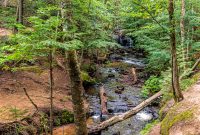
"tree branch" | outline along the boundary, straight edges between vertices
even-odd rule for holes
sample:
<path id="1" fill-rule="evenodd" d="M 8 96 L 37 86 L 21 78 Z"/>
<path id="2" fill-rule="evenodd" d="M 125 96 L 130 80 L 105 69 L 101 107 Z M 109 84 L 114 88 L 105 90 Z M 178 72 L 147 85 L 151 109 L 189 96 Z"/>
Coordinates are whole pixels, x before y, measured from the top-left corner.
<path id="1" fill-rule="evenodd" d="M 36 109 L 38 112 L 38 107 L 33 101 L 28 94 L 25 87 L 24 89 L 23 87 L 23 89 L 25 93 L 25 94 L 28 98 L 32 104 Z"/>

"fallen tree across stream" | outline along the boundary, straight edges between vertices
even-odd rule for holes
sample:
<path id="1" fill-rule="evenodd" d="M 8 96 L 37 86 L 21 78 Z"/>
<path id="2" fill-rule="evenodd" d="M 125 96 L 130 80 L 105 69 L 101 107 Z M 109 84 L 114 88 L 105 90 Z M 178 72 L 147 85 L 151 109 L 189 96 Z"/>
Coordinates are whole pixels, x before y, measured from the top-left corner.
<path id="1" fill-rule="evenodd" d="M 89 127 L 89 134 L 98 132 L 110 126 L 126 119 L 129 118 L 140 111 L 147 106 L 153 102 L 153 101 L 161 96 L 162 96 L 162 92 L 161 91 L 157 93 L 149 98 L 142 102 L 137 106 L 126 112 L 120 115 L 114 116 L 107 120 L 103 122 L 96 126 L 93 126 Z"/>

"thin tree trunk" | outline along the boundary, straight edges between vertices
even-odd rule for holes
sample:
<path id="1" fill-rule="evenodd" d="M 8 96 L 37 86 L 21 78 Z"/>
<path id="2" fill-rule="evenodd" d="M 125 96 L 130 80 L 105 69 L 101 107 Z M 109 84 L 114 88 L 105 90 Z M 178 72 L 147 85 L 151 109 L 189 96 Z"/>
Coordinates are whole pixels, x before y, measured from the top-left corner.
<path id="1" fill-rule="evenodd" d="M 185 45 L 185 0 L 181 0 L 181 15 L 180 24 L 181 36 L 181 40 L 182 54 L 183 68 L 185 71 L 186 67 L 186 62 L 185 64 L 186 60 Z"/>
<path id="2" fill-rule="evenodd" d="M 50 46 L 49 59 L 49 70 L 50 84 L 50 135 L 53 135 L 53 84 L 54 86 L 53 77 L 53 58 L 52 49 Z"/>
<path id="3" fill-rule="evenodd" d="M 24 2 L 24 0 L 19 0 L 19 8 L 18 19 L 18 23 L 24 24 L 23 23 L 23 15 L 24 11 L 22 10 L 24 10 L 23 6 Z"/>
<path id="4" fill-rule="evenodd" d="M 80 76 L 80 69 L 78 65 L 78 63 L 76 51 L 72 50 L 74 51 L 71 51 L 67 52 L 68 66 L 69 70 L 69 74 L 71 81 L 71 88 L 72 98 L 73 106 L 74 116 L 76 128 L 76 135 L 87 135 L 87 131 L 86 116 L 84 106 L 83 93 L 83 89 L 82 82 Z"/>
<path id="5" fill-rule="evenodd" d="M 172 87 L 173 91 L 174 99 L 176 102 L 181 102 L 179 101 L 183 100 L 183 96 L 181 91 L 180 89 L 179 78 L 179 74 L 177 60 L 176 47 L 176 43 L 175 26 L 174 9 L 174 2 L 173 0 L 169 0 L 169 10 L 168 8 L 169 14 L 170 31 L 170 39 L 171 47 L 172 63 Z"/>

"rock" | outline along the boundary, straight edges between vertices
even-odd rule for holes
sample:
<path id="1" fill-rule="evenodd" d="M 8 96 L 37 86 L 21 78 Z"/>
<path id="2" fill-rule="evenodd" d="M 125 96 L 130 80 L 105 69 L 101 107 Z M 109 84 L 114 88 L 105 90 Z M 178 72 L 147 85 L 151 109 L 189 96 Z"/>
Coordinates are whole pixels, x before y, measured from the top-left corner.
<path id="1" fill-rule="evenodd" d="M 114 78 L 116 76 L 113 74 L 108 74 L 109 79 L 110 78 Z"/>
<path id="2" fill-rule="evenodd" d="M 115 90 L 115 93 L 118 94 L 122 94 L 122 91 L 120 90 Z"/>
<path id="3" fill-rule="evenodd" d="M 101 117 L 101 121 L 104 121 L 108 119 L 110 117 L 107 115 L 102 115 Z"/>
<path id="4" fill-rule="evenodd" d="M 117 89 L 121 91 L 124 91 L 125 87 L 124 89 L 124 86 L 117 86 Z"/>
<path id="5" fill-rule="evenodd" d="M 128 98 L 125 96 L 121 98 L 125 101 L 128 101 Z"/>
<path id="6" fill-rule="evenodd" d="M 114 114 L 114 110 L 110 108 L 109 107 L 108 112 L 112 114 L 113 112 Z"/>
<path id="7" fill-rule="evenodd" d="M 120 131 L 116 131 L 118 132 L 111 134 L 114 135 L 120 135 Z"/>

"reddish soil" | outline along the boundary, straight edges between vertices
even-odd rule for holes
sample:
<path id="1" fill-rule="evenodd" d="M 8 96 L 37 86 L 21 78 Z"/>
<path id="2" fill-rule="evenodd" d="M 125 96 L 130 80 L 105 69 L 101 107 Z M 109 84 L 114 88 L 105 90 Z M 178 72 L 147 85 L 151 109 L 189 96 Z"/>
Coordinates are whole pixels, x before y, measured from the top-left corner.
<path id="1" fill-rule="evenodd" d="M 3 36 L 7 36 L 11 34 L 12 32 L 9 30 L 4 28 L 0 28 L 0 37 Z"/>
<path id="2" fill-rule="evenodd" d="M 49 85 L 48 81 L 49 79 L 49 75 L 48 70 L 43 70 L 43 72 L 39 74 L 39 73 L 30 72 L 26 71 L 21 71 L 12 73 L 10 72 L 1 72 L 0 70 L 0 123 L 11 122 L 15 119 L 11 116 L 11 108 L 16 108 L 19 110 L 26 110 L 27 112 L 26 114 L 32 113 L 35 109 L 25 94 L 22 88 L 26 88 L 29 95 L 37 106 L 41 109 L 46 108 L 48 109 L 50 105 L 48 97 L 49 97 Z M 54 79 L 55 83 L 54 90 L 54 104 L 55 108 L 60 109 L 67 109 L 71 111 L 72 111 L 72 104 L 70 95 L 69 84 L 67 76 L 65 72 L 59 69 L 55 69 L 54 72 Z"/>

